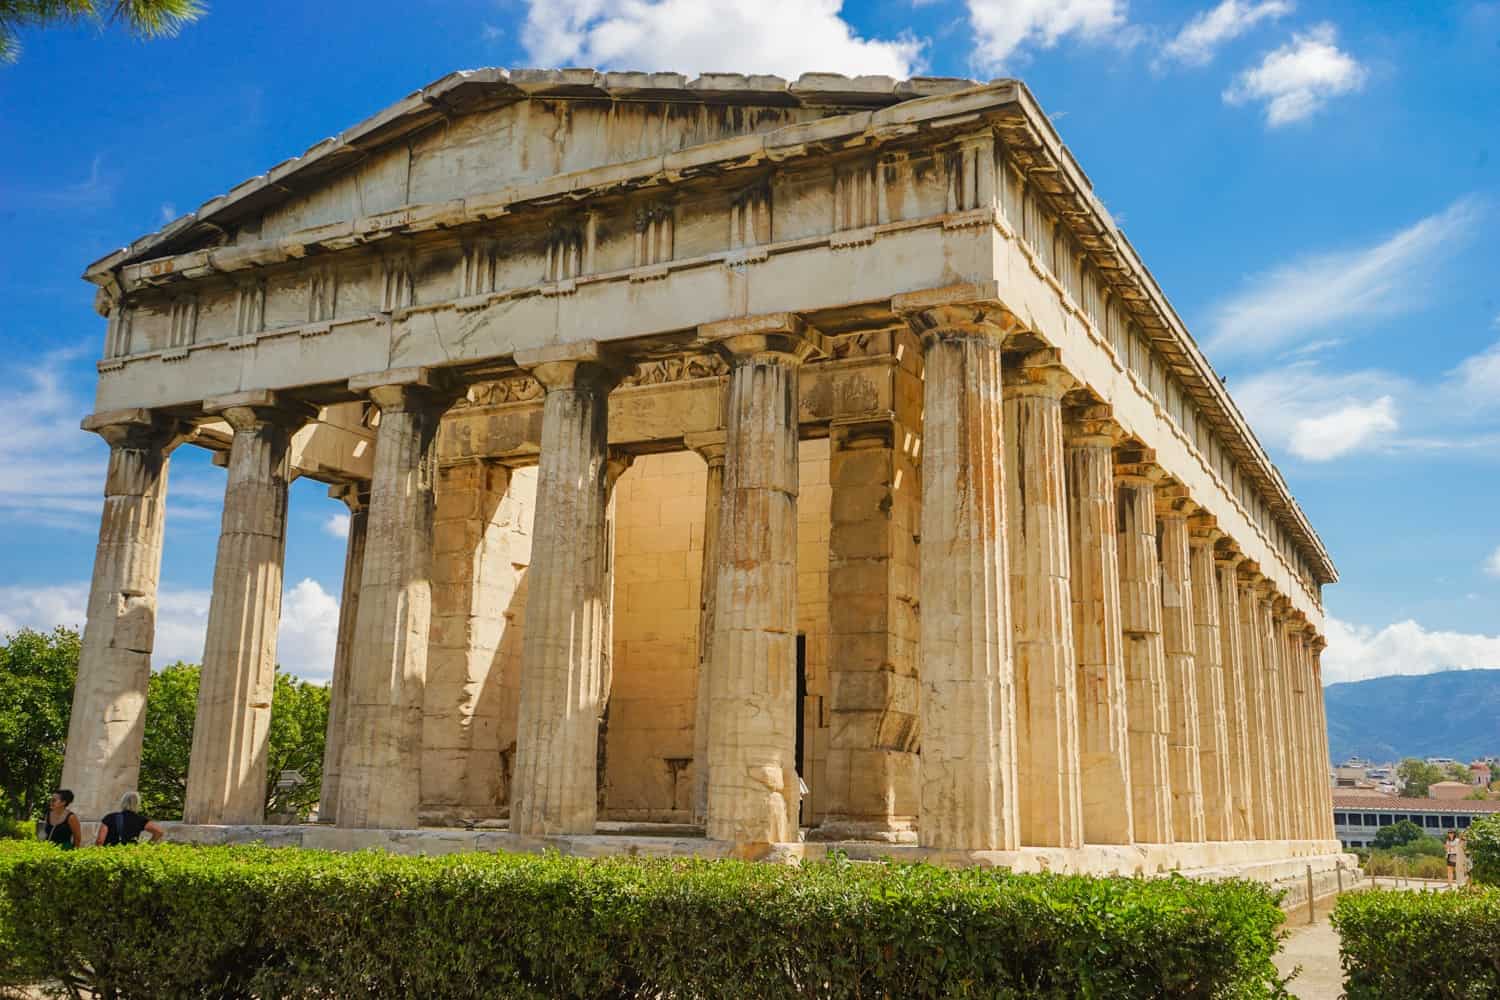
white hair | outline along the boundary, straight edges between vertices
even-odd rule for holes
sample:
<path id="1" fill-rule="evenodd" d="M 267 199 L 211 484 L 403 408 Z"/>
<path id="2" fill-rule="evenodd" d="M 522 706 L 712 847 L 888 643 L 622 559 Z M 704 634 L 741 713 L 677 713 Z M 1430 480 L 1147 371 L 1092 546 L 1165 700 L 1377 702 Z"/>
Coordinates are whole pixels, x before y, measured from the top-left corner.
<path id="1" fill-rule="evenodd" d="M 122 796 L 120 802 L 121 811 L 138 812 L 140 808 L 140 797 L 137 791 L 131 790 L 125 792 Z"/>

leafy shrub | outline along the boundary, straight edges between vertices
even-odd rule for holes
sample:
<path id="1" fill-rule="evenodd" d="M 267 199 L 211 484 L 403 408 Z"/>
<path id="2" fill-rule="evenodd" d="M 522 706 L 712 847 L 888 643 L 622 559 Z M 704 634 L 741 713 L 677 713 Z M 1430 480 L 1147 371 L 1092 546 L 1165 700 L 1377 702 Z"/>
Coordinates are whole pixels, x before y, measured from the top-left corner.
<path id="1" fill-rule="evenodd" d="M 1397 876 L 1427 879 L 1446 879 L 1446 857 L 1421 854 L 1412 855 L 1397 851 L 1373 850 L 1362 861 L 1362 866 L 1370 876 Z"/>
<path id="2" fill-rule="evenodd" d="M 1500 885 L 1500 815 L 1492 815 L 1474 823 L 1469 827 L 1466 838 L 1466 851 L 1471 863 L 1469 875 L 1473 882 L 1491 885 Z"/>
<path id="3" fill-rule="evenodd" d="M 1331 918 L 1340 936 L 1347 1000 L 1373 1000 L 1400 997 L 1404 1000 L 1475 1000 L 1500 996 L 1500 963 L 1492 944 L 1500 934 L 1500 890 L 1474 889 L 1455 892 L 1357 892 L 1340 897 Z"/>
<path id="4" fill-rule="evenodd" d="M 28 841 L 36 839 L 35 821 L 5 817 L 0 817 L 0 840 L 17 840 Z"/>
<path id="5" fill-rule="evenodd" d="M 15 952 L 48 977 L 125 997 L 597 997 L 724 998 L 843 997 L 1240 998 L 1284 996 L 1271 963 L 1282 919 L 1276 892 L 1255 882 L 1077 877 L 831 861 L 799 867 L 682 859 L 592 861 L 551 856 L 468 854 L 434 858 L 172 845 L 64 852 L 28 845 L 0 866 L 0 898 L 9 908 Z"/>

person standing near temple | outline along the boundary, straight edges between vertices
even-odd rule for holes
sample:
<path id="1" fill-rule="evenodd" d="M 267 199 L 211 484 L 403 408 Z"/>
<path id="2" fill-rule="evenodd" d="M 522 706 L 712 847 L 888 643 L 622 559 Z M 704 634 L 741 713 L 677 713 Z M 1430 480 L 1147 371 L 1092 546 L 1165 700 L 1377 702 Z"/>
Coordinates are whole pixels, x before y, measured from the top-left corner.
<path id="1" fill-rule="evenodd" d="M 141 814 L 139 794 L 132 790 L 122 794 L 119 811 L 108 814 L 102 819 L 95 841 L 97 846 L 111 846 L 137 843 L 142 832 L 150 833 L 152 844 L 162 840 L 164 832 L 158 824 Z"/>
<path id="2" fill-rule="evenodd" d="M 70 850 L 81 844 L 81 830 L 78 818 L 69 808 L 74 798 L 72 791 L 68 789 L 55 789 L 50 797 L 48 810 L 43 829 L 43 839 L 60 847 L 64 850 Z"/>

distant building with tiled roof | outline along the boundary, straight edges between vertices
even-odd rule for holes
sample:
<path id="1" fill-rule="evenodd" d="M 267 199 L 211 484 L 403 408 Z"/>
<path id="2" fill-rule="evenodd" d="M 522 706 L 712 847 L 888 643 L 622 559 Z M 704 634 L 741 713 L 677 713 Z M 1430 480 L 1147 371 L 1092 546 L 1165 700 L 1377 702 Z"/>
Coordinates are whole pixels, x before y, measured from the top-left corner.
<path id="1" fill-rule="evenodd" d="M 1425 832 L 1440 838 L 1450 829 L 1466 829 L 1476 819 L 1500 813 L 1500 799 L 1483 800 L 1393 797 L 1363 792 L 1346 792 L 1336 789 L 1332 795 L 1336 836 L 1346 848 L 1371 846 L 1378 829 L 1407 819 L 1424 828 Z"/>

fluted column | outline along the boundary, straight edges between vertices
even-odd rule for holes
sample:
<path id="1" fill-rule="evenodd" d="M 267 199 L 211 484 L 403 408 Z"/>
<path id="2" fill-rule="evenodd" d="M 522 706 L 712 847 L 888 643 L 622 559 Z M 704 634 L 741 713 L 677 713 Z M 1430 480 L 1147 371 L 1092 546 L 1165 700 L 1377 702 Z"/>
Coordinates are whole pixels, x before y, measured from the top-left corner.
<path id="1" fill-rule="evenodd" d="M 1293 777 L 1296 782 L 1294 797 L 1296 804 L 1296 819 L 1294 833 L 1298 839 L 1310 839 L 1315 815 L 1314 794 L 1311 773 L 1312 754 L 1308 688 L 1303 654 L 1302 621 L 1289 617 L 1285 623 L 1287 658 L 1291 706 L 1292 750 L 1297 757 Z"/>
<path id="2" fill-rule="evenodd" d="M 1013 629 L 1021 840 L 1027 846 L 1079 847 L 1083 844 L 1076 677 L 1063 442 L 1062 398 L 1073 382 L 1061 367 L 1056 350 L 1033 351 L 1002 372 L 1004 387 L 1006 544 L 1009 554 L 1009 582 Z"/>
<path id="3" fill-rule="evenodd" d="M 163 540 L 169 455 L 179 438 L 178 425 L 142 409 L 97 414 L 84 420 L 83 428 L 98 433 L 110 447 L 96 553 L 60 785 L 75 792 L 73 808 L 84 820 L 96 820 L 117 808 L 121 793 L 137 787 L 144 725 L 144 712 L 154 639 L 156 600 Z"/>
<path id="4" fill-rule="evenodd" d="M 893 303 L 922 338 L 925 363 L 920 568 L 921 780 L 918 842 L 937 848 L 1011 850 L 1019 846 L 1015 700 L 1005 525 L 1001 340 L 1009 321 L 1000 309 L 972 303 L 946 303 L 943 292 L 899 297 Z"/>
<path id="5" fill-rule="evenodd" d="M 700 326 L 700 335 L 720 352 L 731 366 L 726 411 L 726 450 L 715 578 L 715 620 L 710 677 L 708 838 L 740 844 L 744 848 L 798 840 L 800 793 L 795 765 L 797 496 L 798 492 L 798 375 L 801 363 L 817 349 L 819 337 L 792 314 L 772 314 Z"/>
<path id="6" fill-rule="evenodd" d="M 351 379 L 350 389 L 367 393 L 379 410 L 367 534 L 347 692 L 345 734 L 341 759 L 337 821 L 340 827 L 411 828 L 418 825 L 424 696 L 431 615 L 436 466 L 435 443 L 439 422 L 452 397 L 436 388 L 425 370 L 409 369 Z"/>
<path id="7" fill-rule="evenodd" d="M 291 437 L 310 414 L 298 404 L 286 404 L 264 391 L 205 402 L 206 411 L 220 413 L 233 429 L 223 513 L 205 639 L 183 815 L 184 822 L 204 824 L 253 824 L 264 820 L 268 740 L 281 606 Z"/>
<path id="8" fill-rule="evenodd" d="M 521 666 L 520 699 L 510 821 L 511 832 L 527 835 L 584 834 L 594 831 L 597 812 L 598 725 L 603 694 L 608 587 L 606 515 L 608 500 L 607 397 L 617 378 L 592 345 L 569 354 L 552 351 L 516 355 L 545 389 L 530 571 Z"/>
<path id="9" fill-rule="evenodd" d="M 354 643 L 369 510 L 369 484 L 360 483 L 330 487 L 329 497 L 343 501 L 348 508 L 349 522 L 336 643 L 331 682 L 318 818 L 323 822 L 336 822 L 341 761 L 348 696 L 350 669 L 349 661 Z"/>
<path id="10" fill-rule="evenodd" d="M 1261 635 L 1265 676 L 1268 724 L 1267 757 L 1270 763 L 1274 801 L 1272 835 L 1278 839 L 1289 839 L 1292 827 L 1287 739 L 1286 692 L 1282 661 L 1284 657 L 1281 631 L 1273 610 L 1275 587 L 1269 580 L 1262 580 L 1258 588 L 1258 625 Z"/>
<path id="11" fill-rule="evenodd" d="M 1163 478 L 1158 468 L 1145 461 L 1127 462 L 1117 468 L 1117 517 L 1120 566 L 1122 625 L 1124 640 L 1130 740 L 1131 783 L 1135 841 L 1149 843 L 1173 842 L 1172 797 L 1169 750 L 1171 719 L 1163 630 L 1161 567 L 1159 563 L 1154 493 Z"/>
<path id="12" fill-rule="evenodd" d="M 1119 563 L 1117 544 L 1113 449 L 1119 435 L 1106 406 L 1092 406 L 1073 411 L 1067 430 L 1067 495 L 1069 510 L 1070 580 L 1077 680 L 1084 841 L 1089 843 L 1128 844 L 1134 840 L 1126 686 L 1121 619 Z"/>
<path id="13" fill-rule="evenodd" d="M 1159 543 L 1162 569 L 1163 641 L 1166 660 L 1170 722 L 1169 755 L 1174 839 L 1179 842 L 1196 843 L 1206 840 L 1201 772 L 1196 654 L 1196 630 L 1191 573 L 1191 552 L 1188 519 L 1197 507 L 1184 498 L 1182 488 L 1169 488 L 1158 493 Z"/>
<path id="14" fill-rule="evenodd" d="M 1205 516 L 1193 521 L 1190 539 L 1199 730 L 1199 756 L 1202 781 L 1206 839 L 1214 841 L 1234 840 L 1235 792 L 1229 730 L 1229 716 L 1224 651 L 1220 621 L 1220 598 L 1214 558 L 1214 545 L 1222 535 Z"/>
<path id="15" fill-rule="evenodd" d="M 1254 762 L 1251 751 L 1251 711 L 1253 704 L 1248 683 L 1251 673 L 1239 623 L 1237 573 L 1244 556 L 1227 549 L 1226 554 L 1216 559 L 1216 580 L 1219 615 L 1233 808 L 1232 840 L 1254 840 L 1253 799 L 1261 791 L 1254 776 Z"/>
<path id="16" fill-rule="evenodd" d="M 601 651 L 595 767 L 596 801 L 596 820 L 606 807 L 607 798 L 609 709 L 613 678 L 613 609 L 616 538 L 615 532 L 616 508 L 614 489 L 619 480 L 634 462 L 634 455 L 617 449 L 610 449 L 605 467 L 606 491 L 605 522 L 605 582 L 601 612 L 602 632 L 600 643 Z"/>
<path id="17" fill-rule="evenodd" d="M 1270 752 L 1272 738 L 1262 638 L 1259 623 L 1257 595 L 1254 588 L 1258 574 L 1253 563 L 1246 563 L 1245 576 L 1236 580 L 1239 626 L 1245 667 L 1248 707 L 1251 778 L 1254 784 L 1253 839 L 1267 840 L 1276 838 L 1276 799 Z"/>
<path id="18" fill-rule="evenodd" d="M 724 476 L 726 443 L 722 431 L 689 439 L 686 444 L 704 459 L 706 466 L 706 485 L 704 515 L 704 538 L 700 582 L 700 612 L 698 638 L 698 665 L 695 708 L 692 818 L 695 823 L 705 823 L 707 815 L 709 772 L 709 737 L 711 649 L 714 632 L 719 518 Z"/>
<path id="19" fill-rule="evenodd" d="M 1326 639 L 1315 633 L 1309 647 L 1311 682 L 1315 696 L 1316 722 L 1317 778 L 1322 804 L 1315 835 L 1322 839 L 1332 840 L 1337 837 L 1332 815 L 1332 791 L 1329 781 L 1331 759 L 1329 751 L 1324 691 L 1321 679 L 1321 652 L 1326 646 Z"/>

